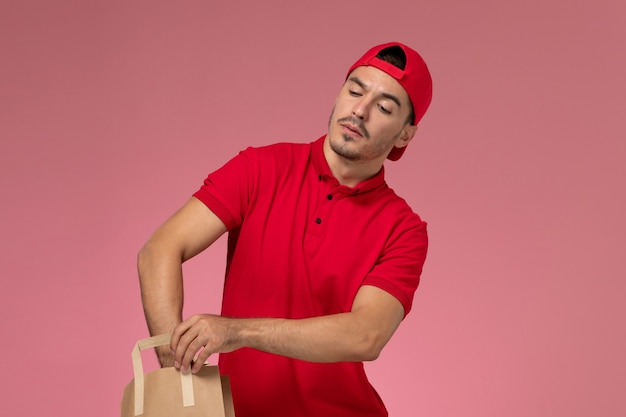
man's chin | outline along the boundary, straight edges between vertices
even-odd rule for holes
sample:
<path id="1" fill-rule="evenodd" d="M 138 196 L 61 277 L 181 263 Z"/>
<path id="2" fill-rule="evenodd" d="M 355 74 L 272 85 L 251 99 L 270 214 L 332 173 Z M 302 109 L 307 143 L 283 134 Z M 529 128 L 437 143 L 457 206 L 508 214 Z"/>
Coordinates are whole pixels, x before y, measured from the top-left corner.
<path id="1" fill-rule="evenodd" d="M 360 155 L 358 152 L 350 150 L 346 144 L 346 143 L 352 141 L 351 137 L 350 140 L 346 140 L 341 144 L 337 145 L 332 141 L 330 141 L 330 147 L 333 152 L 339 156 L 343 158 L 351 161 L 355 161 L 360 159 Z"/>

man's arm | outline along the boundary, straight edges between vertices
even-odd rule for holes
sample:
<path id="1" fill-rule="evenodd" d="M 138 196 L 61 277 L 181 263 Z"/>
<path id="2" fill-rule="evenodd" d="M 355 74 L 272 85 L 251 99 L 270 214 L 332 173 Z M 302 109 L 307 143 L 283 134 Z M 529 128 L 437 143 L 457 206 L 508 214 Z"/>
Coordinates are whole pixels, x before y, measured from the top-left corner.
<path id="1" fill-rule="evenodd" d="M 143 307 L 149 330 L 151 335 L 170 333 L 182 320 L 183 295 L 182 263 L 204 250 L 226 232 L 226 227 L 220 219 L 200 201 L 192 197 L 186 204 L 154 232 L 139 253 L 137 262 Z M 162 366 L 172 366 L 174 362 L 170 350 L 166 347 L 156 348 Z"/>
<path id="2" fill-rule="evenodd" d="M 400 302 L 390 294 L 376 287 L 363 285 L 357 294 L 350 312 L 296 320 L 271 318 L 251 319 L 229 318 L 211 315 L 196 315 L 176 326 L 172 335 L 171 347 L 176 367 L 186 371 L 193 362 L 192 372 L 197 372 L 211 354 L 221 352 L 228 352 L 244 347 L 248 347 L 271 353 L 298 359 L 315 362 L 363 361 L 376 359 L 382 349 L 389 340 L 404 317 L 404 310 Z"/>

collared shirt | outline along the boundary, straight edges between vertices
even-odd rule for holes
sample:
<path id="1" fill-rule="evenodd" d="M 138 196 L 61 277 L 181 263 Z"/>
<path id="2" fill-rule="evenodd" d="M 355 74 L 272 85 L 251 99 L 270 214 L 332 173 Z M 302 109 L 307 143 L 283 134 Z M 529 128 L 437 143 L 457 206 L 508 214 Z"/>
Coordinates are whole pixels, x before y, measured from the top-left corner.
<path id="1" fill-rule="evenodd" d="M 410 310 L 426 255 L 427 243 L 426 224 L 386 185 L 383 168 L 377 175 L 352 187 L 342 186 L 332 174 L 323 154 L 323 137 L 310 144 L 277 144 L 259 148 L 249 148 L 208 176 L 203 185 L 194 195 L 203 202 L 222 220 L 229 230 L 229 241 L 222 314 L 231 317 L 261 317 L 304 318 L 350 311 L 355 296 L 361 285 L 373 285 L 388 292 L 399 300 L 407 314 Z M 233 353 L 220 355 L 221 371 L 230 376 L 237 417 L 258 416 L 385 416 L 386 412 L 380 399 L 367 380 L 361 363 L 314 364 L 247 349 L 241 349 Z"/>

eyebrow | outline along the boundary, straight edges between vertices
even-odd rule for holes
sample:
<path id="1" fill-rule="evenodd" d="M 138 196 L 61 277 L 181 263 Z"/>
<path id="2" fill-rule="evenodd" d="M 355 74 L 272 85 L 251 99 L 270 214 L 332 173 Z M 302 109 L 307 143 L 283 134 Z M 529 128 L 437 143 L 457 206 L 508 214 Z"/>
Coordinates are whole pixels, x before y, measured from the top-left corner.
<path id="1" fill-rule="evenodd" d="M 367 85 L 361 80 L 357 77 L 353 76 L 349 78 L 349 81 L 353 82 L 363 89 L 367 91 Z M 402 107 L 401 103 L 398 97 L 389 93 L 382 93 L 382 96 L 393 101 L 400 107 Z"/>

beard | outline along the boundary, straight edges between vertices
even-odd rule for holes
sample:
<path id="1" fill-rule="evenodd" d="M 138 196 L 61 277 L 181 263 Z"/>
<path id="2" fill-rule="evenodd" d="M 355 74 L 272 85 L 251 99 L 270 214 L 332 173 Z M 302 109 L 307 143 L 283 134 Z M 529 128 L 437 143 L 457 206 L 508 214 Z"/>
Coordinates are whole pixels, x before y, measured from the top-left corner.
<path id="1" fill-rule="evenodd" d="M 355 140 L 347 134 L 342 134 L 343 141 L 336 141 L 332 139 L 334 138 L 329 138 L 330 149 L 338 155 L 348 160 L 353 161 L 357 161 L 361 159 L 361 154 L 356 150 L 352 150 L 348 148 L 347 144 Z"/>
<path id="2" fill-rule="evenodd" d="M 388 143 L 382 143 L 376 139 L 372 140 L 370 133 L 364 124 L 362 120 L 352 115 L 340 118 L 334 120 L 335 112 L 334 106 L 328 121 L 329 143 L 331 150 L 344 159 L 354 162 L 364 160 L 370 160 L 389 153 L 393 147 L 393 144 L 400 135 L 402 131 L 392 137 Z M 346 133 L 338 132 L 336 136 L 331 133 L 334 129 L 339 129 L 342 123 L 348 123 L 358 128 L 362 136 L 358 139 L 359 142 L 366 142 L 363 147 L 356 143 L 357 139 Z"/>
<path id="3" fill-rule="evenodd" d="M 350 161 L 357 161 L 361 159 L 361 153 L 357 150 L 352 150 L 346 145 L 354 141 L 354 138 L 345 133 L 340 133 L 344 141 L 334 140 L 331 136 L 329 139 L 330 148 L 338 155 Z M 349 123 L 357 127 L 364 138 L 368 140 L 371 136 L 361 120 L 353 116 L 346 116 L 335 121 L 336 126 L 342 123 Z M 328 123 L 329 133 L 330 133 L 335 111 L 335 107 L 333 107 Z"/>

